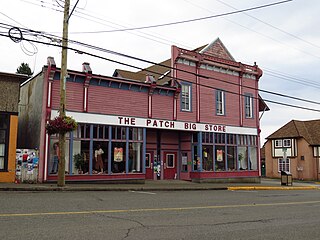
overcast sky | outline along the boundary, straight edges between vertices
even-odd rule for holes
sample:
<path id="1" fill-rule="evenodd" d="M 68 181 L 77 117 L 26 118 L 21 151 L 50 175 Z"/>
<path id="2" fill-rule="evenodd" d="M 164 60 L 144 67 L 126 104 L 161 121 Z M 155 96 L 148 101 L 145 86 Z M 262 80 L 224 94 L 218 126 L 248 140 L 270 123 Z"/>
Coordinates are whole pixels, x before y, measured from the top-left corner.
<path id="1" fill-rule="evenodd" d="M 319 94 L 320 82 L 320 33 L 319 29 L 320 21 L 320 0 L 297 0 L 277 5 L 237 14 L 170 26 L 142 30 L 98 33 L 96 32 L 160 24 L 204 17 L 275 3 L 279 0 L 170 0 L 153 1 L 147 0 L 121 0 L 113 1 L 91 0 L 80 0 L 75 11 L 69 20 L 69 38 L 103 48 L 127 54 L 155 62 L 159 62 L 170 58 L 171 45 L 189 49 L 193 49 L 213 41 L 219 37 L 236 61 L 252 65 L 256 62 L 264 72 L 258 86 L 262 90 L 279 93 L 299 98 L 320 102 Z M 0 23 L 41 31 L 61 36 L 63 13 L 63 0 L 11 0 L 3 1 L 0 13 Z M 54 57 L 58 66 L 61 67 L 61 51 L 55 47 L 38 44 L 32 45 L 27 42 L 15 43 L 7 37 L 0 36 L 0 71 L 14 73 L 19 65 L 23 62 L 27 62 L 35 73 L 39 72 L 46 63 L 47 56 Z M 271 110 L 263 115 L 261 121 L 262 144 L 265 138 L 292 119 L 299 120 L 320 119 L 320 112 L 305 110 L 283 106 L 267 102 Z M 68 68 L 81 71 L 83 62 L 89 62 L 94 73 L 104 75 L 112 75 L 116 68 L 138 71 L 137 70 L 103 60 L 69 51 L 68 56 Z M 319 105 L 294 100 L 260 92 L 261 96 L 267 100 L 315 109 L 320 111 Z M 148 64 L 85 48 L 75 45 L 69 45 L 104 57 L 146 68 Z M 50 39 L 38 38 L 23 35 L 24 37 L 50 43 Z M 0 34 L 7 34 L 7 30 L 0 25 Z M 75 4 L 77 0 L 71 0 L 71 5 Z M 28 56 L 36 51 L 36 55 Z"/>

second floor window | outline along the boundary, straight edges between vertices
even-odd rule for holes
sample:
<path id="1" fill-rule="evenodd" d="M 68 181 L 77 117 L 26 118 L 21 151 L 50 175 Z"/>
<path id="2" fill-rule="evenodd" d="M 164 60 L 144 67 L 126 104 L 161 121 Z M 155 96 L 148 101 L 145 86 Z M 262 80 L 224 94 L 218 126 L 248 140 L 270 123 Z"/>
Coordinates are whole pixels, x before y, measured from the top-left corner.
<path id="1" fill-rule="evenodd" d="M 245 97 L 245 117 L 248 118 L 253 118 L 253 98 L 251 94 L 247 94 Z"/>
<path id="2" fill-rule="evenodd" d="M 181 110 L 184 111 L 191 111 L 191 85 L 187 84 L 181 84 Z"/>
<path id="3" fill-rule="evenodd" d="M 216 114 L 219 115 L 225 115 L 225 95 L 224 91 L 220 90 L 217 90 L 216 93 Z"/>
<path id="4" fill-rule="evenodd" d="M 291 147 L 291 139 L 284 139 L 283 142 L 283 147 L 287 147 L 287 148 Z"/>

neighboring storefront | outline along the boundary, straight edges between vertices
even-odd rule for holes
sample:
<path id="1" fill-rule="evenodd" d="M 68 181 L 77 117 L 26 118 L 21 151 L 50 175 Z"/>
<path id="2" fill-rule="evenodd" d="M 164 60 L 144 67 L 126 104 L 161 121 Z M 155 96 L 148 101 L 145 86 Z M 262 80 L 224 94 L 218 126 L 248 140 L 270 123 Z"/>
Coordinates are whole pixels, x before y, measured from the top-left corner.
<path id="1" fill-rule="evenodd" d="M 109 77 L 93 74 L 88 63 L 84 63 L 82 72 L 68 71 L 69 76 L 66 83 L 67 95 L 67 115 L 73 117 L 78 123 L 78 128 L 67 135 L 66 150 L 66 181 L 133 180 L 156 179 L 180 179 L 198 181 L 259 181 L 260 174 L 259 147 L 259 111 L 266 108 L 257 91 L 258 81 L 262 73 L 258 67 L 245 65 L 234 61 L 219 39 L 198 52 L 190 51 L 173 47 L 171 61 L 167 61 L 136 73 L 120 70 L 116 70 L 113 77 Z M 39 181 L 57 181 L 57 164 L 59 157 L 59 149 L 58 136 L 45 134 L 45 123 L 57 116 L 59 107 L 60 69 L 56 68 L 53 58 L 48 58 L 48 65 L 44 67 L 43 71 L 22 86 L 21 93 L 23 103 L 27 105 L 26 110 L 22 112 L 19 122 L 23 128 L 19 135 L 30 136 L 31 131 L 36 138 L 19 141 L 21 148 L 39 148 Z M 221 53 L 218 57 L 211 53 L 216 50 Z M 29 92 L 30 87 L 39 90 Z M 212 81 L 208 82 L 209 77 Z"/>
<path id="2" fill-rule="evenodd" d="M 16 152 L 18 120 L 18 113 L 19 91 L 19 87 L 21 82 L 25 81 L 28 77 L 24 75 L 18 74 L 5 73 L 1 72 L 0 75 L 0 87 L 1 91 L 0 98 L 0 182 L 15 182 Z"/>

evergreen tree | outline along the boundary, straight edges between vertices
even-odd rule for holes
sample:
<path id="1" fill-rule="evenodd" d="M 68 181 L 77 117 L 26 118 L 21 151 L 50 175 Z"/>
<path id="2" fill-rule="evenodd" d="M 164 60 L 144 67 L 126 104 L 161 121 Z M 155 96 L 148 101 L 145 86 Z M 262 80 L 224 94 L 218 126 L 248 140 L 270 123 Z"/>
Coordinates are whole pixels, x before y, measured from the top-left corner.
<path id="1" fill-rule="evenodd" d="M 21 65 L 17 68 L 17 72 L 16 73 L 20 74 L 24 74 L 30 76 L 34 75 L 33 74 L 33 73 L 30 68 L 28 64 L 29 63 L 21 63 Z"/>

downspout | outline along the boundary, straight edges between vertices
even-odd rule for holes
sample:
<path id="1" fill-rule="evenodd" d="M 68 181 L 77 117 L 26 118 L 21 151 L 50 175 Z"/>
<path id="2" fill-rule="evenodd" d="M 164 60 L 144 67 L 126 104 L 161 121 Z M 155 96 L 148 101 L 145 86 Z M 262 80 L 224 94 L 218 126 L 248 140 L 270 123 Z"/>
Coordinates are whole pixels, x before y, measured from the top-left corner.
<path id="1" fill-rule="evenodd" d="M 46 133 L 45 129 L 45 125 L 51 117 L 52 97 L 52 88 L 54 75 L 56 71 L 56 65 L 53 57 L 48 57 L 47 60 L 48 67 L 46 73 L 45 71 L 45 75 L 43 85 L 43 93 L 47 93 L 43 95 L 42 105 L 44 112 L 45 110 L 44 116 L 41 122 L 41 130 L 39 131 L 45 131 L 39 136 L 41 136 L 39 149 L 39 175 L 38 177 L 40 182 L 46 181 L 47 179 L 48 162 L 49 150 L 50 136 Z M 40 160 L 43 159 L 43 161 Z"/>
<path id="2" fill-rule="evenodd" d="M 242 127 L 243 125 L 243 107 L 242 86 L 243 82 L 242 77 L 243 77 L 244 69 L 243 65 L 240 62 L 240 69 L 241 69 L 239 73 L 239 126 Z"/>
<path id="3" fill-rule="evenodd" d="M 83 110 L 84 112 L 88 112 L 88 101 L 89 97 L 88 94 L 88 90 L 90 83 L 90 81 L 92 77 L 92 71 L 89 63 L 85 62 L 82 65 L 82 72 L 84 72 L 86 74 L 84 84 L 83 104 Z"/>
<path id="4" fill-rule="evenodd" d="M 258 88 L 259 90 L 258 82 L 262 75 L 262 71 L 255 62 L 254 65 L 256 69 L 257 72 L 255 86 L 256 92 L 255 90 L 256 108 L 256 118 L 257 124 L 256 122 L 257 128 L 257 133 L 258 135 L 257 140 L 257 144 L 258 150 L 257 148 L 258 165 L 259 177 L 261 177 L 261 154 L 260 150 L 261 146 L 260 141 L 261 143 L 260 135 L 261 131 L 260 127 L 259 108 L 259 99 Z M 265 107 L 263 113 L 265 112 L 266 106 Z"/>
<path id="5" fill-rule="evenodd" d="M 200 122 L 200 86 L 199 71 L 199 67 L 200 63 L 196 63 L 196 122 Z M 192 94 L 192 88 L 191 90 L 191 96 Z"/>
<path id="6" fill-rule="evenodd" d="M 320 159 L 319 152 L 319 147 L 317 147 L 317 157 L 316 168 L 317 182 L 319 179 L 319 165 L 320 161 L 319 163 Z"/>

